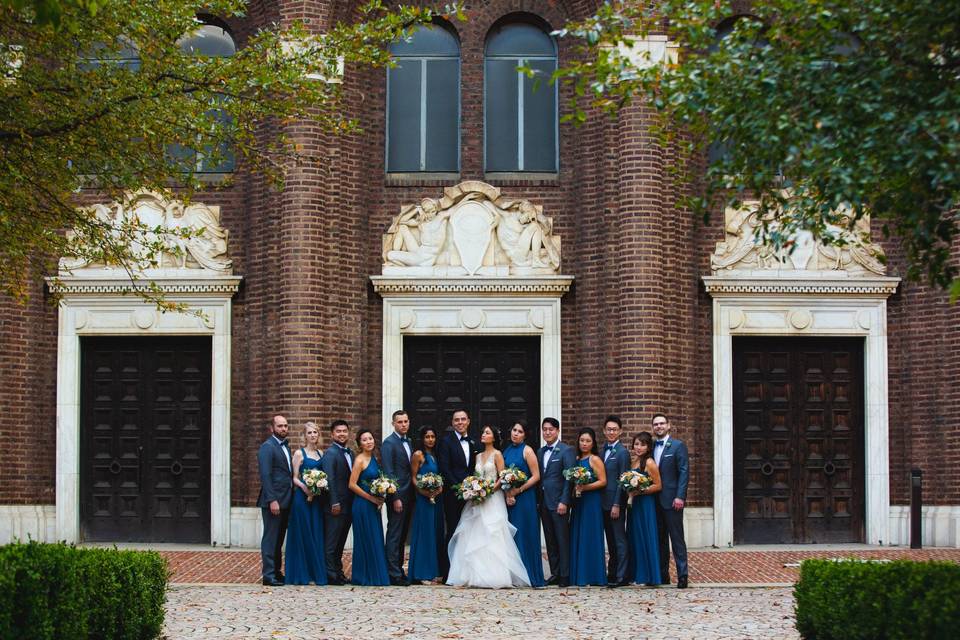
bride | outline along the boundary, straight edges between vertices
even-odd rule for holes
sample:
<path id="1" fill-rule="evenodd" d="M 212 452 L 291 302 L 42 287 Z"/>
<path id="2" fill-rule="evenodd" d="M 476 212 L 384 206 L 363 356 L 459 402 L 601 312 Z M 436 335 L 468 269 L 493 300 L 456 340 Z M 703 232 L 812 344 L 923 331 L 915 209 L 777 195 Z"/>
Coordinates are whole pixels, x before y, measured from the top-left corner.
<path id="1" fill-rule="evenodd" d="M 447 585 L 492 588 L 506 588 L 520 586 L 530 586 L 528 575 L 513 537 L 517 529 L 509 523 L 503 491 L 498 491 L 481 503 L 466 502 L 458 526 L 448 545 L 450 564 Z M 498 474 L 504 467 L 503 455 L 495 448 L 496 434 L 492 427 L 485 426 L 480 437 L 485 450 L 476 456 L 475 474 L 496 482 L 499 490 Z"/>

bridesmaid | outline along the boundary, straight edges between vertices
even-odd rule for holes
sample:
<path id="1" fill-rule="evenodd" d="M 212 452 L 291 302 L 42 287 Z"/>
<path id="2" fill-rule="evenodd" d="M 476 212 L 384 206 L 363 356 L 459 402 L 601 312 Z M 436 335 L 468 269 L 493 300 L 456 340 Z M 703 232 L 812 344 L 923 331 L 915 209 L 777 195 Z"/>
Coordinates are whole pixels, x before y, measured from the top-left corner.
<path id="1" fill-rule="evenodd" d="M 504 467 L 515 466 L 527 475 L 527 481 L 520 487 L 510 489 L 506 492 L 509 522 L 517 529 L 514 537 L 529 578 L 532 587 L 545 587 L 541 546 L 540 524 L 534 487 L 540 482 L 539 468 L 534 451 L 524 442 L 527 435 L 527 424 L 523 421 L 517 421 L 510 431 L 511 444 L 503 451 Z"/>
<path id="2" fill-rule="evenodd" d="M 656 499 L 653 494 L 658 493 L 662 488 L 659 470 L 653 458 L 653 438 L 649 432 L 641 432 L 634 437 L 631 449 L 631 464 L 632 470 L 638 471 L 650 477 L 654 484 L 638 492 L 629 492 L 632 497 L 627 524 L 628 542 L 630 546 L 631 569 L 636 583 L 654 586 L 661 584 L 656 506 Z"/>
<path id="3" fill-rule="evenodd" d="M 354 461 L 349 481 L 349 489 L 360 498 L 354 500 L 352 508 L 353 548 L 353 562 L 351 583 L 355 585 L 374 586 L 388 586 L 389 582 L 384 542 L 384 535 L 380 509 L 384 500 L 367 492 L 364 488 L 379 476 L 380 470 L 375 454 L 376 443 L 372 432 L 368 429 L 361 429 L 357 435 L 359 453 Z"/>
<path id="4" fill-rule="evenodd" d="M 597 454 L 596 433 L 591 427 L 581 428 L 578 434 L 578 465 L 592 470 L 597 480 L 588 484 L 575 486 L 577 496 L 574 500 L 571 528 L 570 581 L 571 585 L 584 586 L 591 585 L 602 586 L 607 584 L 604 549 L 603 522 L 601 504 L 601 489 L 607 485 L 607 479 L 604 464 Z"/>
<path id="5" fill-rule="evenodd" d="M 440 557 L 444 551 L 442 547 L 444 540 L 444 522 L 442 504 L 437 498 L 443 489 L 428 491 L 416 488 L 417 493 L 411 529 L 408 575 L 412 583 L 441 582 Z M 411 460 L 411 475 L 415 480 L 418 475 L 430 473 L 440 474 L 435 451 L 438 438 L 437 430 L 430 426 L 424 426 L 419 433 L 420 448 L 413 453 Z"/>
<path id="6" fill-rule="evenodd" d="M 296 451 L 292 457 L 293 483 L 295 487 L 290 516 L 286 547 L 286 583 L 300 585 L 312 583 L 319 585 L 327 585 L 327 576 L 325 556 L 323 512 L 320 499 L 314 496 L 303 481 L 303 472 L 320 468 L 321 453 L 318 448 L 320 431 L 314 422 L 307 422 L 304 429 L 305 446 Z"/>

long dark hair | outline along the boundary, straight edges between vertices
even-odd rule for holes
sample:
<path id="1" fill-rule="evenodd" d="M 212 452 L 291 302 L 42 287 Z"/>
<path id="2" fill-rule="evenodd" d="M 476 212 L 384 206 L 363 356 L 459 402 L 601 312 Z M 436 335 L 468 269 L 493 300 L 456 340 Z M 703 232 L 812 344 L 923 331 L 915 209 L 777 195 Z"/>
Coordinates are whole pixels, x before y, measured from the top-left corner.
<path id="1" fill-rule="evenodd" d="M 635 435 L 631 444 L 631 455 L 637 441 L 643 442 L 647 447 L 647 453 L 639 457 L 638 468 L 642 471 L 646 470 L 647 460 L 653 459 L 653 438 L 651 433 L 644 431 Z"/>
<path id="2" fill-rule="evenodd" d="M 480 432 L 481 440 L 481 445 L 482 443 L 482 435 L 484 430 L 489 429 L 491 430 L 493 437 L 493 447 L 498 450 L 500 449 L 500 443 L 501 439 L 498 430 L 491 425 L 487 424 L 482 427 Z M 485 448 L 486 445 L 482 445 Z"/>
<path id="3" fill-rule="evenodd" d="M 419 428 L 418 435 L 417 448 L 425 453 L 428 452 L 424 443 L 425 436 L 429 432 L 434 433 L 435 441 L 434 450 L 439 439 L 439 435 L 437 429 L 429 425 Z"/>
<path id="4" fill-rule="evenodd" d="M 577 450 L 578 458 L 580 458 L 582 454 L 580 447 L 580 439 L 582 435 L 586 434 L 590 435 L 592 442 L 590 453 L 594 455 L 598 455 L 597 440 L 596 433 L 594 429 L 590 427 L 583 427 L 578 431 L 577 438 Z"/>
<path id="5" fill-rule="evenodd" d="M 518 426 L 522 429 L 524 437 L 519 446 L 523 447 L 526 443 L 526 439 L 529 434 L 529 430 L 526 421 L 522 419 L 517 419 L 510 427 L 507 434 L 507 446 L 513 445 L 512 438 L 512 431 L 514 427 Z"/>
<path id="6" fill-rule="evenodd" d="M 371 453 L 372 457 L 379 461 L 378 447 L 376 437 L 373 433 L 371 429 L 367 428 L 362 428 L 357 432 L 356 436 L 357 452 L 362 453 L 363 451 L 360 442 L 362 435 L 369 433 L 373 437 L 374 441 L 374 448 Z"/>

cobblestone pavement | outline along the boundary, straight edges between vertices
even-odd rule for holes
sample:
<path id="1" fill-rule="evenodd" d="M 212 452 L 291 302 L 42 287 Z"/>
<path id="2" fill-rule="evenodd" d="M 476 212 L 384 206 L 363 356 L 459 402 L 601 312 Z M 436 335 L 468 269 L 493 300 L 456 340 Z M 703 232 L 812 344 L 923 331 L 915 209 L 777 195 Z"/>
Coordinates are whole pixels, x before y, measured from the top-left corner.
<path id="1" fill-rule="evenodd" d="M 940 560 L 960 562 L 960 549 L 935 548 L 919 550 L 900 548 L 879 548 L 851 545 L 835 549 L 825 548 L 780 550 L 737 547 L 731 550 L 691 550 L 689 554 L 690 580 L 692 584 L 791 584 L 799 578 L 799 562 L 808 558 L 838 558 Z M 242 583 L 251 584 L 260 582 L 260 557 L 257 551 L 218 550 L 188 551 L 162 550 L 161 554 L 167 558 L 173 575 L 171 581 L 175 583 Z M 348 551 L 344 557 L 345 569 L 349 575 L 350 555 Z M 672 580 L 676 580 L 675 571 L 671 568 Z"/>
<path id="2" fill-rule="evenodd" d="M 297 638 L 367 640 L 392 638 L 429 639 L 541 638 L 545 640 L 646 638 L 711 640 L 732 639 L 775 639 L 800 638 L 794 629 L 792 589 L 784 587 L 662 588 L 628 587 L 615 590 L 600 588 L 488 590 L 428 586 L 398 587 L 291 587 L 273 588 L 250 585 L 176 585 L 169 589 L 164 639 L 259 639 L 292 640 Z"/>

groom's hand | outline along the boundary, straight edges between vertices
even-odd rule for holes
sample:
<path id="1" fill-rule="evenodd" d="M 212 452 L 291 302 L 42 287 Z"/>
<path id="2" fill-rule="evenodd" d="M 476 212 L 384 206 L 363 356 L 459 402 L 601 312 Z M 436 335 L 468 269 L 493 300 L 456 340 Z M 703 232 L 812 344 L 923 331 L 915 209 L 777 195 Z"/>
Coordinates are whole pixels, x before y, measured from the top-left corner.
<path id="1" fill-rule="evenodd" d="M 620 510 L 619 505 L 614 505 L 611 507 L 610 514 L 610 518 L 614 520 L 619 519 L 620 514 Z"/>
<path id="2" fill-rule="evenodd" d="M 402 513 L 403 511 L 403 504 L 401 500 L 398 499 L 393 502 L 393 508 L 396 513 Z"/>

